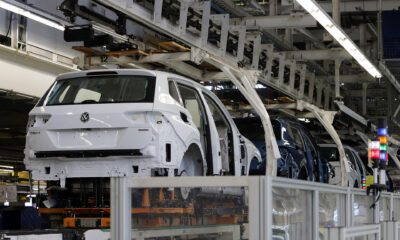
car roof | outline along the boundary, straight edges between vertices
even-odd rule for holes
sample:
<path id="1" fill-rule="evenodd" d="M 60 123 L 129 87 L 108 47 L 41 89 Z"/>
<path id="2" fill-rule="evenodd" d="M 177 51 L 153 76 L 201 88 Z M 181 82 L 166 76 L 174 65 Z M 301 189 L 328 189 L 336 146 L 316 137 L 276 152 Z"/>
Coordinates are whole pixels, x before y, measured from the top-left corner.
<path id="1" fill-rule="evenodd" d="M 337 148 L 337 145 L 335 144 L 318 144 L 319 146 L 323 148 L 324 147 L 333 147 Z M 343 145 L 343 148 L 352 150 L 352 151 L 356 152 L 355 149 L 354 149 L 351 147 L 347 145 Z"/>
<path id="2" fill-rule="evenodd" d="M 162 71 L 151 70 L 137 69 L 97 69 L 95 70 L 88 70 L 73 72 L 64 73 L 57 76 L 56 80 L 59 80 L 73 78 L 83 77 L 87 76 L 88 73 L 99 73 L 116 72 L 117 74 L 124 75 L 143 75 L 152 76 L 163 75 L 167 75 L 167 77 L 175 78 L 181 80 L 189 82 L 194 85 L 201 88 L 206 89 L 204 86 L 198 83 L 191 79 L 187 78 L 183 76 L 168 72 Z"/>

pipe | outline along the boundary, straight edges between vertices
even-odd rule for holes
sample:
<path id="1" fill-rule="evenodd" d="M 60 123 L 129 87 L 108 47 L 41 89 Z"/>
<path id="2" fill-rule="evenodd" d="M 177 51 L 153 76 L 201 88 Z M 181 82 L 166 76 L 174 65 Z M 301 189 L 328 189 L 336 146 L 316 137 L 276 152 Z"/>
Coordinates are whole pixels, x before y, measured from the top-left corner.
<path id="1" fill-rule="evenodd" d="M 362 86 L 362 115 L 365 116 L 366 116 L 367 112 L 367 93 L 368 83 L 363 83 Z"/>
<path id="2" fill-rule="evenodd" d="M 335 98 L 338 99 L 341 97 L 340 94 L 340 69 L 341 61 L 340 59 L 336 59 L 335 62 Z"/>
<path id="3" fill-rule="evenodd" d="M 340 0 L 332 0 L 332 17 L 335 22 L 340 26 L 341 24 L 340 6 Z"/>
<path id="4" fill-rule="evenodd" d="M 382 22 L 382 0 L 379 0 L 379 4 L 378 5 L 379 9 L 377 18 L 378 36 L 378 59 L 379 61 L 383 59 L 383 39 Z"/>

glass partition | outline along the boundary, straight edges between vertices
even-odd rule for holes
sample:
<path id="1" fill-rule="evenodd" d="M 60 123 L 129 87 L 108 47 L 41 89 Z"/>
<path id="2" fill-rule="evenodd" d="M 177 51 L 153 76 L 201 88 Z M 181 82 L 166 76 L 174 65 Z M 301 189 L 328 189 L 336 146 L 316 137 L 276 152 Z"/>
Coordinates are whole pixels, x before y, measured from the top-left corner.
<path id="1" fill-rule="evenodd" d="M 345 226 L 345 195 L 341 194 L 326 192 L 319 192 L 319 227 L 341 227 Z"/>
<path id="2" fill-rule="evenodd" d="M 131 223 L 133 237 L 141 232 L 146 232 L 147 236 L 151 239 L 151 235 L 162 237 L 185 236 L 185 239 L 212 239 L 223 236 L 229 239 L 248 239 L 249 230 L 248 211 L 248 187 L 203 187 L 199 188 L 181 187 L 169 188 L 140 188 L 132 189 L 132 197 L 131 202 L 132 206 Z M 167 230 L 175 229 L 177 231 L 169 231 Z M 185 228 L 185 232 L 181 231 Z"/>
<path id="3" fill-rule="evenodd" d="M 379 220 L 382 221 L 390 221 L 390 201 L 391 201 L 390 197 L 384 196 L 386 197 L 381 197 L 380 201 L 379 202 Z"/>
<path id="4" fill-rule="evenodd" d="M 353 225 L 356 226 L 366 224 L 373 223 L 373 212 L 370 207 L 374 203 L 374 199 L 373 196 L 359 195 L 354 195 L 353 208 Z"/>
<path id="5" fill-rule="evenodd" d="M 312 211 L 313 207 L 312 192 L 304 190 L 279 188 L 275 187 L 272 189 L 273 195 L 272 215 L 273 221 L 273 239 L 290 239 L 307 240 L 312 239 Z"/>
<path id="6" fill-rule="evenodd" d="M 400 221 L 400 198 L 393 198 L 393 221 Z"/>

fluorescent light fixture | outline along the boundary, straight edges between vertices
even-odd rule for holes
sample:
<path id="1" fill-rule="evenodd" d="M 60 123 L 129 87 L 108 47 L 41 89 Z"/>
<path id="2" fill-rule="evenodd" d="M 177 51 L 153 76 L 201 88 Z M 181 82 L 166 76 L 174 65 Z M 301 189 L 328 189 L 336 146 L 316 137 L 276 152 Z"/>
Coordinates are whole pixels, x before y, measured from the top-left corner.
<path id="1" fill-rule="evenodd" d="M 369 74 L 376 78 L 380 78 L 383 76 L 380 72 L 368 59 L 362 52 L 358 47 L 350 38 L 334 21 L 314 0 L 296 0 L 299 4 L 315 18 L 342 46 Z"/>
<path id="2" fill-rule="evenodd" d="M 0 164 L 0 168 L 13 169 L 15 168 L 13 166 L 1 165 Z"/>
<path id="3" fill-rule="evenodd" d="M 46 25 L 57 29 L 61 31 L 64 31 L 65 29 L 66 28 L 62 25 L 58 23 L 45 18 L 33 13 L 26 10 L 17 6 L 13 5 L 2 0 L 0 0 L 0 8 L 7 10 L 26 17 L 33 20 L 41 23 Z"/>

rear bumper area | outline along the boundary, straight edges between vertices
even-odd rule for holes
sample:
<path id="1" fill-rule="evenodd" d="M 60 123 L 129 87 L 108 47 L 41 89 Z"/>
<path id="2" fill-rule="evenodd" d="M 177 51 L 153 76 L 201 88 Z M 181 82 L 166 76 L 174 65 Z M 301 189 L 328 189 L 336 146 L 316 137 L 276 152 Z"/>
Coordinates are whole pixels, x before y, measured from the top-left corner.
<path id="1" fill-rule="evenodd" d="M 36 159 L 37 158 L 50 158 L 55 157 L 76 158 L 81 158 L 100 157 L 121 156 L 143 156 L 143 155 L 139 149 L 124 149 L 120 150 L 79 150 L 57 151 L 41 151 L 35 152 Z"/>
<path id="2" fill-rule="evenodd" d="M 162 163 L 156 157 L 126 156 L 110 156 L 112 157 L 78 158 L 40 158 L 29 160 L 25 159 L 25 164 L 27 169 L 31 170 L 33 179 L 35 180 L 54 181 L 69 178 L 82 178 L 113 177 L 134 176 L 132 177 L 151 176 L 154 169 L 169 169 L 173 170 L 179 167 L 173 163 Z"/>

